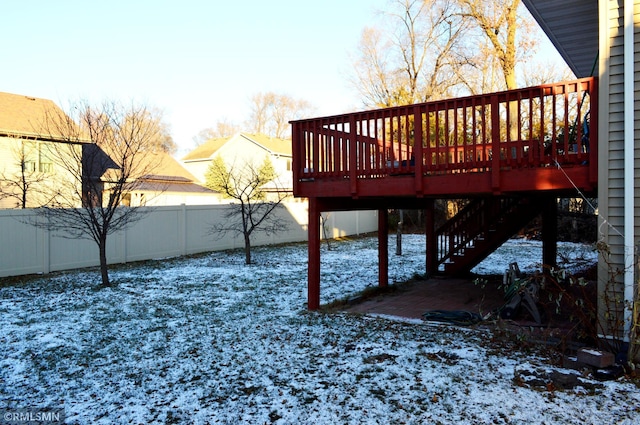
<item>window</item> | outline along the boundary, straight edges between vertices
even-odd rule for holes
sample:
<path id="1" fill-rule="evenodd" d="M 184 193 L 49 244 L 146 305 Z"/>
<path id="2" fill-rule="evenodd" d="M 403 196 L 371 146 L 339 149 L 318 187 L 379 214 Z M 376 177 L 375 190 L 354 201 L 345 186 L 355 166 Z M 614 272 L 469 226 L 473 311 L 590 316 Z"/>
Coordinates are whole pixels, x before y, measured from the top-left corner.
<path id="1" fill-rule="evenodd" d="M 35 172 L 36 168 L 36 161 L 32 160 L 24 160 L 22 164 L 22 168 L 24 172 Z"/>
<path id="2" fill-rule="evenodd" d="M 50 143 L 41 142 L 25 141 L 22 146 L 22 154 L 20 161 L 24 172 L 28 172 L 53 173 L 53 157 L 54 157 Z"/>
<path id="3" fill-rule="evenodd" d="M 22 153 L 20 159 L 21 165 L 24 172 L 36 172 L 37 154 L 37 143 L 33 142 L 23 142 L 22 147 Z"/>
<path id="4" fill-rule="evenodd" d="M 39 171 L 43 173 L 49 173 L 53 172 L 53 163 L 51 149 L 50 145 L 45 143 L 40 143 L 39 148 Z"/>

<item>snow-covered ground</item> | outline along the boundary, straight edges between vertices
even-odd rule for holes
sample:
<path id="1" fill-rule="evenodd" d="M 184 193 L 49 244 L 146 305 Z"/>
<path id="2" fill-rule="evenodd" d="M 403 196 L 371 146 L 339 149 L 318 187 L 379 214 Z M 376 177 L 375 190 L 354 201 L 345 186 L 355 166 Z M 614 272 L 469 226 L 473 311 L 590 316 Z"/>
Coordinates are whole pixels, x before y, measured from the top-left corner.
<path id="1" fill-rule="evenodd" d="M 600 389 L 559 391 L 536 390 L 514 384 L 514 368 L 524 364 L 547 364 L 543 355 L 499 349 L 486 331 L 440 326 L 417 321 L 336 313 L 311 313 L 306 311 L 306 244 L 255 248 L 255 265 L 244 266 L 242 252 L 225 252 L 118 267 L 110 273 L 117 287 L 97 290 L 99 275 L 95 270 L 56 274 L 0 288 L 0 409 L 64 407 L 68 424 L 265 424 L 517 424 L 630 424 L 639 422 L 640 390 L 629 381 L 608 381 Z M 367 238 L 333 244 L 331 252 L 322 247 L 322 303 L 359 292 L 377 281 L 376 238 Z M 525 270 L 535 267 L 541 256 L 539 242 L 511 241 L 475 271 L 500 274 L 514 260 Z M 424 271 L 424 236 L 404 235 L 404 256 L 390 255 L 390 278 L 400 282 Z M 574 245 L 561 245 L 560 253 L 594 260 L 595 254 Z"/>

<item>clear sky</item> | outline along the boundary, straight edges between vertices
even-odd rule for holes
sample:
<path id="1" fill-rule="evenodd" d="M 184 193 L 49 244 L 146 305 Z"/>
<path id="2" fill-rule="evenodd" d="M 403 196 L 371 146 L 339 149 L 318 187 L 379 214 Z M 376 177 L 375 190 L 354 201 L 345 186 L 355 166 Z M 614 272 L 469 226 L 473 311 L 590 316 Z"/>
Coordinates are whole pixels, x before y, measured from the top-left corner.
<path id="1" fill-rule="evenodd" d="M 355 51 L 362 29 L 373 21 L 387 0 L 147 0 L 14 0 L 3 2 L 0 8 L 1 23 L 0 28 L 0 91 L 50 99 L 63 106 L 71 101 L 82 99 L 98 102 L 107 99 L 127 101 L 131 99 L 163 110 L 182 154 L 193 146 L 193 138 L 199 131 L 225 119 L 239 123 L 249 116 L 249 98 L 256 93 L 272 91 L 308 101 L 317 108 L 317 116 L 362 109 L 357 96 L 348 83 L 349 55 Z"/>

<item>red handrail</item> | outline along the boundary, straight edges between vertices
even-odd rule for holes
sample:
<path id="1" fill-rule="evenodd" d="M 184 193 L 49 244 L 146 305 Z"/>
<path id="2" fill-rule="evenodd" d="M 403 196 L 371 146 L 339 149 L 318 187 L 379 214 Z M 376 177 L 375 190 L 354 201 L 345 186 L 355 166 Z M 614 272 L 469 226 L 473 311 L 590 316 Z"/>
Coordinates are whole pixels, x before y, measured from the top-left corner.
<path id="1" fill-rule="evenodd" d="M 423 176 L 459 173 L 493 172 L 492 186 L 499 187 L 499 170 L 542 167 L 559 164 L 566 166 L 590 164 L 596 173 L 597 80 L 592 77 L 577 80 L 488 94 L 317 118 L 292 121 L 294 190 L 298 181 L 351 180 L 351 193 L 356 193 L 358 180 L 383 178 L 392 175 L 412 174 L 416 176 L 416 185 L 421 186 Z"/>

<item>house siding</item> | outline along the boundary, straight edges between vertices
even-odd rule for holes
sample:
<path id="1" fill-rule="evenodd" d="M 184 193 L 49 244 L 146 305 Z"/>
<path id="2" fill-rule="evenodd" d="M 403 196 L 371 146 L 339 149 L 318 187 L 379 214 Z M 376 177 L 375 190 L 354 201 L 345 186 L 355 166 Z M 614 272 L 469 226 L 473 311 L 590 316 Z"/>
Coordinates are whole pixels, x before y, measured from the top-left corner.
<path id="1" fill-rule="evenodd" d="M 14 144 L 14 140 L 9 138 L 0 136 L 0 158 L 3 158 L 0 162 L 0 179 L 2 180 L 10 178 L 14 171 L 13 157 L 14 157 L 13 149 Z M 8 190 L 4 181 L 0 181 L 0 209 L 9 208 L 14 208 L 16 205 L 15 201 L 11 198 L 6 198 L 2 195 L 4 191 Z"/>
<path id="2" fill-rule="evenodd" d="M 206 174 L 215 157 L 219 156 L 223 158 L 229 167 L 242 167 L 247 164 L 260 165 L 266 157 L 269 157 L 280 180 L 280 186 L 285 189 L 291 189 L 292 185 L 291 163 L 292 157 L 290 153 L 274 151 L 270 149 L 268 145 L 263 145 L 259 142 L 267 136 L 258 136 L 255 141 L 251 135 L 246 135 L 242 132 L 230 138 L 226 142 L 217 147 L 213 153 L 208 152 L 206 157 L 200 158 L 195 158 L 190 155 L 186 156 L 190 159 L 183 160 L 183 165 L 203 184 L 206 180 Z"/>
<path id="3" fill-rule="evenodd" d="M 623 272 L 625 263 L 624 216 L 624 32 L 624 15 L 623 0 L 600 1 L 600 25 L 601 33 L 599 42 L 600 58 L 599 72 L 600 78 L 600 99 L 599 110 L 601 121 L 599 138 L 600 142 L 599 175 L 599 212 L 602 224 L 598 230 L 600 239 L 606 242 L 610 253 L 607 257 L 601 254 L 599 264 L 599 292 L 603 298 L 600 303 L 601 314 L 613 309 L 621 313 L 622 305 L 613 299 L 624 291 Z M 635 195 L 634 216 L 634 241 L 628 242 L 637 245 L 640 232 L 640 220 L 638 212 L 640 208 L 640 136 L 640 110 L 639 106 L 640 88 L 640 45 L 638 41 L 638 26 L 640 22 L 640 0 L 634 1 L 634 50 L 635 54 L 634 71 L 634 138 L 635 142 L 634 153 L 634 191 Z"/>
<path id="4" fill-rule="evenodd" d="M 19 200 L 23 190 L 20 181 L 24 176 L 28 184 L 27 197 L 27 208 L 42 206 L 54 191 L 72 193 L 77 189 L 72 186 L 73 178 L 67 170 L 56 162 L 61 161 L 62 156 L 77 157 L 78 153 L 72 155 L 70 149 L 80 149 L 71 145 L 56 145 L 55 142 L 26 138 L 0 136 L 0 209 L 21 208 L 22 206 Z M 25 161 L 32 163 L 33 169 L 22 174 L 22 166 Z M 45 156 L 42 152 L 48 152 Z"/>

